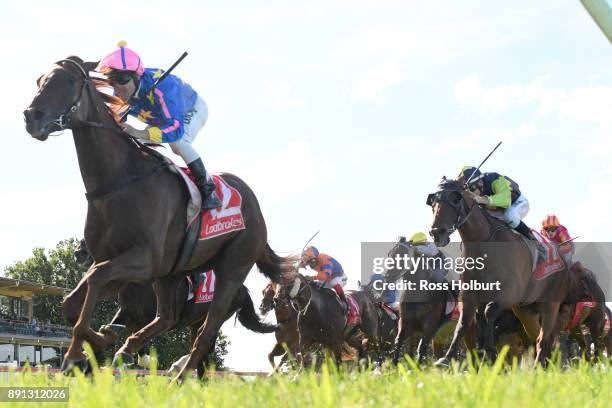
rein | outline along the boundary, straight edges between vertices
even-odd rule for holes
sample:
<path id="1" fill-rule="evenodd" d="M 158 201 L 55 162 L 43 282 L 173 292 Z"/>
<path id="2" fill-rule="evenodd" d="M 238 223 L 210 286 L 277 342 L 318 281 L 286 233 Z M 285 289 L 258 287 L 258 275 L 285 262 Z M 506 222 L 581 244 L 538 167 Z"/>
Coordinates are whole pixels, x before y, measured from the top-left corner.
<path id="1" fill-rule="evenodd" d="M 160 170 L 168 168 L 170 164 L 160 153 L 142 143 L 135 138 L 124 131 L 119 127 L 109 127 L 100 122 L 75 119 L 71 117 L 80 111 L 83 94 L 83 89 L 87 89 L 87 96 L 98 114 L 100 111 L 99 106 L 95 102 L 93 95 L 93 86 L 90 75 L 79 62 L 69 59 L 62 59 L 55 63 L 63 67 L 62 63 L 70 63 L 77 67 L 83 77 L 83 81 L 77 100 L 69 107 L 65 113 L 60 115 L 57 120 L 52 122 L 62 131 L 76 127 L 96 128 L 110 131 L 120 136 L 129 144 L 150 155 L 156 158 L 155 162 L 158 164 L 152 171 L 147 173 L 138 175 L 132 174 L 126 177 L 120 178 L 113 182 L 85 194 L 87 200 L 92 201 L 111 194 L 123 189 L 136 182 L 142 181 L 154 175 Z"/>

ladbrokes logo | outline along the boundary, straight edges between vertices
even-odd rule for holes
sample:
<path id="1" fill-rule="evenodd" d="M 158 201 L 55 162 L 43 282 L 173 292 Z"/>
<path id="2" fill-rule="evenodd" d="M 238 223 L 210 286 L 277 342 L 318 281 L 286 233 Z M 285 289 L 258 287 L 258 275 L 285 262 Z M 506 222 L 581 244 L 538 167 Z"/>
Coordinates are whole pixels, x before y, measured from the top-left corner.
<path id="1" fill-rule="evenodd" d="M 217 175 L 213 175 L 217 193 L 222 202 L 221 208 L 211 210 L 204 213 L 200 236 L 200 240 L 208 239 L 214 237 L 234 231 L 245 229 L 245 225 L 241 210 L 242 198 L 237 190 L 225 183 L 223 179 Z"/>

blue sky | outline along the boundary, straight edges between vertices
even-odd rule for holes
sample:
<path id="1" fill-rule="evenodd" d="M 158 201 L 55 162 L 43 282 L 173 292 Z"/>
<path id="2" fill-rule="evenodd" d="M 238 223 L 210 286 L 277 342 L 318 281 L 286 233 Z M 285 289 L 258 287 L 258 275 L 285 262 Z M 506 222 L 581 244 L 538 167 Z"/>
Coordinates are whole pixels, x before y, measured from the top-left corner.
<path id="1" fill-rule="evenodd" d="M 270 245 L 282 253 L 297 252 L 314 232 L 322 230 L 314 244 L 342 262 L 354 287 L 359 276 L 359 250 L 361 241 L 385 241 L 420 230 L 428 230 L 432 213 L 423 203 L 442 175 L 455 176 L 463 164 L 477 164 L 499 139 L 506 141 L 485 167 L 516 179 L 532 206 L 526 222 L 534 227 L 548 212 L 555 212 L 571 231 L 588 241 L 607 241 L 612 220 L 611 142 L 612 116 L 612 59 L 610 45 L 578 1 L 450 2 L 328 0 L 301 2 L 274 1 L 182 2 L 169 1 L 81 3 L 75 1 L 43 2 L 6 2 L 0 20 L 0 46 L 6 61 L 0 66 L 4 95 L 0 103 L 0 118 L 3 124 L 2 187 L 0 191 L 0 268 L 28 256 L 33 246 L 50 247 L 65 237 L 81 236 L 87 207 L 70 132 L 41 144 L 25 132 L 21 113 L 35 93 L 35 79 L 50 69 L 54 61 L 72 54 L 88 60 L 100 59 L 122 39 L 141 55 L 146 67 L 167 67 L 186 49 L 190 54 L 175 71 L 201 94 L 210 107 L 210 118 L 194 144 L 211 170 L 233 172 L 249 182 L 258 196 L 268 225 Z M 231 367 L 243 369 L 267 368 L 265 356 L 273 343 L 272 336 L 260 336 L 225 325 L 233 341 L 229 360 Z M 258 301 L 264 280 L 254 270 L 247 283 Z"/>

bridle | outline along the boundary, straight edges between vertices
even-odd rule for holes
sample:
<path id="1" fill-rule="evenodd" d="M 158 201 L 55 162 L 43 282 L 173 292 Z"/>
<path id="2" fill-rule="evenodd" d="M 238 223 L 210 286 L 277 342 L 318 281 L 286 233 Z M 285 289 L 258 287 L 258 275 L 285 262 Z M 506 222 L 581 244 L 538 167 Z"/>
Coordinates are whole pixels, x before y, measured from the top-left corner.
<path id="1" fill-rule="evenodd" d="M 159 152 L 144 144 L 126 132 L 119 126 L 107 126 L 102 123 L 79 119 L 74 117 L 80 110 L 82 105 L 83 91 L 86 88 L 88 98 L 98 114 L 100 111 L 99 106 L 95 103 L 93 85 L 92 80 L 87 70 L 78 62 L 71 59 L 63 59 L 54 63 L 65 69 L 63 63 L 69 63 L 77 67 L 82 76 L 82 84 L 76 100 L 67 108 L 66 112 L 62 114 L 55 120 L 51 122 L 62 131 L 76 127 L 91 127 L 98 128 L 114 132 L 120 136 L 127 142 L 147 154 L 146 160 L 151 160 L 157 163 L 153 171 L 139 175 L 133 174 L 127 177 L 120 178 L 107 185 L 85 194 L 88 200 L 94 200 L 112 193 L 125 187 L 135 182 L 143 180 L 155 174 L 158 170 L 167 168 L 169 164 Z"/>
<path id="2" fill-rule="evenodd" d="M 441 189 L 434 193 L 428 195 L 427 204 L 433 207 L 434 204 L 442 202 L 448 205 L 455 213 L 457 217 L 454 222 L 448 230 L 450 235 L 459 229 L 468 220 L 474 209 L 474 208 L 479 207 L 475 201 L 470 208 L 466 209 L 465 200 L 463 196 L 464 189 L 460 186 L 458 182 L 448 180 L 440 184 Z M 461 199 L 457 202 L 453 202 L 449 197 L 451 193 L 458 193 Z"/>
<path id="3" fill-rule="evenodd" d="M 309 286 L 308 281 L 302 286 L 302 279 L 298 276 L 292 283 L 288 284 L 279 284 L 279 288 L 288 287 L 292 287 L 287 295 L 289 302 L 293 309 L 300 314 L 305 314 L 312 300 L 312 293 L 310 296 L 307 303 L 304 307 L 300 309 L 296 303 L 295 298 Z M 276 296 L 274 301 L 277 301 Z"/>
<path id="4" fill-rule="evenodd" d="M 85 87 L 90 101 L 93 100 L 91 77 L 85 68 L 79 63 L 70 59 L 62 59 L 54 63 L 62 67 L 63 67 L 62 63 L 70 63 L 77 67 L 77 68 L 82 75 L 82 83 L 76 100 L 67 108 L 66 112 L 62 114 L 55 120 L 50 123 L 52 123 L 59 128 L 59 131 L 63 131 L 67 129 L 72 129 L 73 125 L 82 126 L 86 126 L 104 128 L 110 130 L 118 131 L 118 129 L 109 128 L 100 123 L 74 119 L 73 116 L 77 114 L 81 107 L 81 103 L 83 96 L 83 91 Z M 97 105 L 93 104 L 97 112 L 99 112 L 99 108 Z"/>

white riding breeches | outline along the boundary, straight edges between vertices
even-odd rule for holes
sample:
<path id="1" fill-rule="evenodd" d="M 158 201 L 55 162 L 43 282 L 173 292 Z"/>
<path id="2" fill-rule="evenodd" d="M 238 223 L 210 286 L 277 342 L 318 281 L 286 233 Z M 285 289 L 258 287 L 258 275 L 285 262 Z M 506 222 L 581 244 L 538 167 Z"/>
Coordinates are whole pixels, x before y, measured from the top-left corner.
<path id="1" fill-rule="evenodd" d="M 173 152 L 178 155 L 188 164 L 199 158 L 199 155 L 192 146 L 192 144 L 198 133 L 204 126 L 208 119 L 208 108 L 204 100 L 199 95 L 193 108 L 185 114 L 184 121 L 184 134 L 182 138 L 169 144 Z"/>
<path id="2" fill-rule="evenodd" d="M 346 275 L 342 275 L 334 278 L 328 281 L 327 280 L 323 286 L 323 287 L 332 289 L 336 284 L 340 284 L 343 288 L 346 284 L 348 279 Z"/>
<path id="3" fill-rule="evenodd" d="M 529 204 L 528 200 L 523 196 L 525 195 L 520 195 L 514 203 L 510 207 L 505 210 L 504 215 L 504 219 L 510 227 L 515 228 L 519 225 L 522 219 L 528 214 L 529 210 Z"/>

